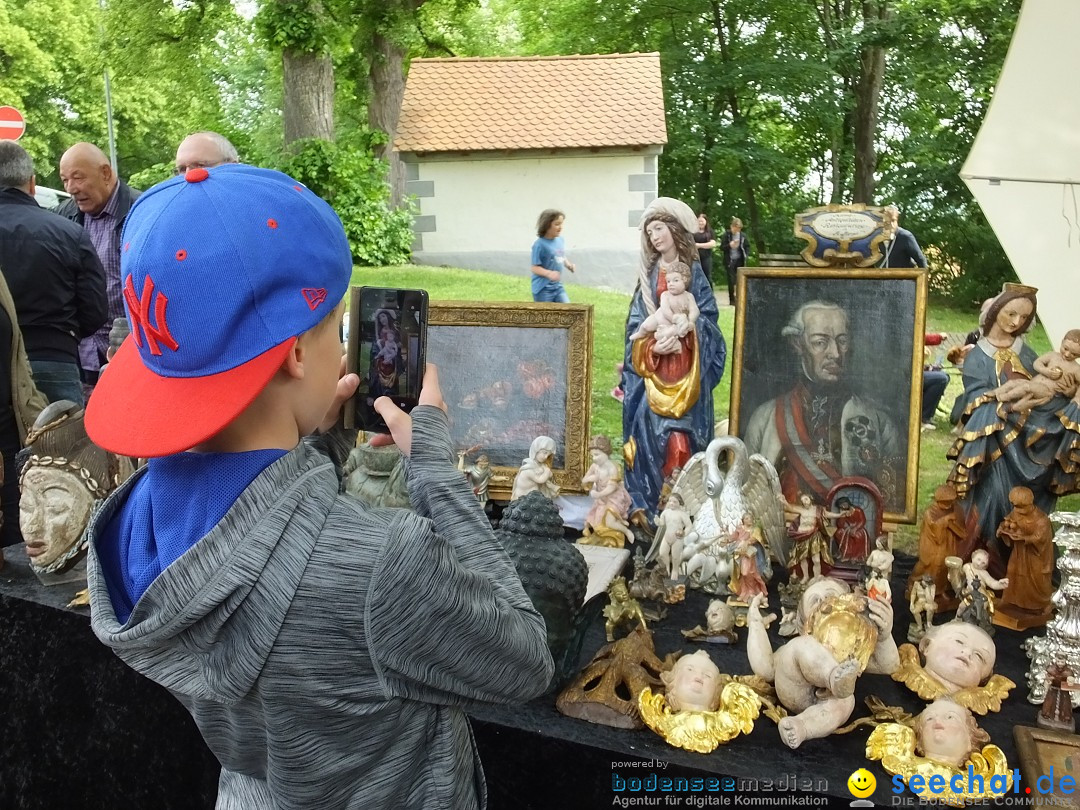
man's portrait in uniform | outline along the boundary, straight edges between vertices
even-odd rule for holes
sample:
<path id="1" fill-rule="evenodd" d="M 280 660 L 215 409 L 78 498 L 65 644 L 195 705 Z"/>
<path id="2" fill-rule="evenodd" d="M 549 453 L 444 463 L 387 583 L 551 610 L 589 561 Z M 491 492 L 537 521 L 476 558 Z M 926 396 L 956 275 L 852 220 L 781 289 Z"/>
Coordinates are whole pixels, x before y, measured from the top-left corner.
<path id="1" fill-rule="evenodd" d="M 786 499 L 794 503 L 803 493 L 824 506 L 830 488 L 841 478 L 858 475 L 874 482 L 883 495 L 886 513 L 896 520 L 914 513 L 915 475 L 908 472 L 917 449 L 909 447 L 909 438 L 920 434 L 911 428 L 911 417 L 917 418 L 921 382 L 921 346 L 915 346 L 915 334 L 920 334 L 924 294 L 910 272 L 907 278 L 853 277 L 850 271 L 808 270 L 804 277 L 772 276 L 793 271 L 763 270 L 746 272 L 746 295 L 740 317 L 742 342 L 737 342 L 732 414 L 733 430 L 746 442 L 749 452 L 762 454 L 776 466 Z"/>

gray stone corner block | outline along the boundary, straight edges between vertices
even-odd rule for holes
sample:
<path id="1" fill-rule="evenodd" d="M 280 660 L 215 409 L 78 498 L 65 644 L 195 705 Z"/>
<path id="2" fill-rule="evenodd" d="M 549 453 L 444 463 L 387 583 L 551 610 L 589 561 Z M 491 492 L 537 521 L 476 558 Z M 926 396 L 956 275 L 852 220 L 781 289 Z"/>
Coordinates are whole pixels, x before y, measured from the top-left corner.
<path id="1" fill-rule="evenodd" d="M 415 196 L 419 198 L 424 197 L 435 197 L 433 181 L 410 180 L 406 182 L 406 193 Z"/>
<path id="2" fill-rule="evenodd" d="M 431 232 L 436 232 L 436 215 L 424 215 L 415 217 L 413 228 L 414 234 L 419 234 Z"/>
<path id="3" fill-rule="evenodd" d="M 408 163 L 404 163 L 405 169 L 405 179 L 408 181 L 414 181 L 419 180 L 419 163 L 406 162 Z"/>
<path id="4" fill-rule="evenodd" d="M 657 174 L 657 156 L 653 155 L 648 155 L 643 158 L 644 167 L 643 172 L 647 174 Z"/>
<path id="5" fill-rule="evenodd" d="M 657 175 L 653 174 L 634 174 L 628 176 L 629 187 L 629 191 L 634 192 L 655 192 L 657 189 Z"/>

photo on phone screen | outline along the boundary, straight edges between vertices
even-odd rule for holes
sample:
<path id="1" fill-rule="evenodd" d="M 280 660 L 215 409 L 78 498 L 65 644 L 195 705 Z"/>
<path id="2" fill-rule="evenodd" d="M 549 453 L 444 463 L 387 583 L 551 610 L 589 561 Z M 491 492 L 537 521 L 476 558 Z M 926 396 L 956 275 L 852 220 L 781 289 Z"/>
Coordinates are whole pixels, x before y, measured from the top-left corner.
<path id="1" fill-rule="evenodd" d="M 428 296 L 425 290 L 365 287 L 354 287 L 351 291 L 348 364 L 361 378 L 354 400 L 354 426 L 365 430 L 385 432 L 385 426 L 373 406 L 376 399 L 385 395 L 406 412 L 417 405 L 423 375 L 425 358 Z"/>

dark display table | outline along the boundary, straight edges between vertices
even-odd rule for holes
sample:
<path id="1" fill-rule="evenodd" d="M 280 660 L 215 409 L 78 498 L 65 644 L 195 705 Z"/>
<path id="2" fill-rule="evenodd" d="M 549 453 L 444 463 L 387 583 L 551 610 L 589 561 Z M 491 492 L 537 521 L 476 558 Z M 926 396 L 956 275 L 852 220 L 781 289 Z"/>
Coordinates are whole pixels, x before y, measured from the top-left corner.
<path id="1" fill-rule="evenodd" d="M 214 804 L 218 767 L 185 710 L 164 690 L 130 670 L 92 636 L 87 609 L 64 608 L 77 586 L 44 588 L 10 548 L 7 567 L 0 574 L 0 740 L 4 741 L 0 772 L 0 808 L 186 808 L 210 810 Z M 472 713 L 475 734 L 487 778 L 491 809 L 611 807 L 617 797 L 649 796 L 612 790 L 625 778 L 725 776 L 718 791 L 694 793 L 703 804 L 686 799 L 651 806 L 692 807 L 739 804 L 736 796 L 791 797 L 793 787 L 808 800 L 848 807 L 847 776 L 865 766 L 878 778 L 872 802 L 889 807 L 896 796 L 887 773 L 863 756 L 868 728 L 787 749 L 780 741 L 775 723 L 761 716 L 752 732 L 705 756 L 674 749 L 649 730 L 629 731 L 594 725 L 559 715 L 552 696 L 514 707 L 488 707 Z M 1011 768 L 1019 767 L 1012 731 L 1013 725 L 1033 725 L 1038 708 L 1028 703 L 1022 640 L 1031 634 L 997 629 L 998 671 L 1018 683 L 1000 712 L 978 721 L 1005 752 Z M 749 674 L 743 629 L 735 646 L 686 643 L 678 631 L 702 623 L 708 597 L 691 590 L 685 603 L 670 608 L 668 618 L 654 629 L 658 655 L 677 650 L 707 649 L 724 673 Z M 915 713 L 923 706 L 917 696 L 887 676 L 867 675 L 859 680 L 855 717 L 867 714 L 863 700 L 870 695 Z M 909 618 L 902 598 L 903 582 L 913 560 L 899 557 L 894 578 L 896 617 L 894 636 L 904 639 Z M 602 621 L 590 626 L 582 652 L 583 665 L 604 642 Z"/>

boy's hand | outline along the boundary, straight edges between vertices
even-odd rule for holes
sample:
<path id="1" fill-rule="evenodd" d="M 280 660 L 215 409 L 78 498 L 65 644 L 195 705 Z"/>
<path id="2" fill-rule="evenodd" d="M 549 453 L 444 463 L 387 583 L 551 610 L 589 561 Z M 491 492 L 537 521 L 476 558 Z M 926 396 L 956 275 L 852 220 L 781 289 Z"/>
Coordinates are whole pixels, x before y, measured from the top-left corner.
<path id="1" fill-rule="evenodd" d="M 354 373 L 346 373 L 346 358 L 343 354 L 340 365 L 340 376 L 334 398 L 322 422 L 316 430 L 320 433 L 325 433 L 332 429 L 339 419 L 343 405 L 357 390 L 360 380 L 358 375 Z"/>
<path id="2" fill-rule="evenodd" d="M 411 417 L 394 404 L 390 397 L 382 396 L 375 400 L 373 407 L 382 418 L 390 431 L 390 435 L 380 434 L 372 437 L 371 442 L 372 446 L 382 446 L 395 443 L 401 452 L 408 457 L 411 453 L 412 423 Z M 446 412 L 447 408 L 439 384 L 437 367 L 429 362 L 426 367 L 418 405 L 432 405 Z"/>

